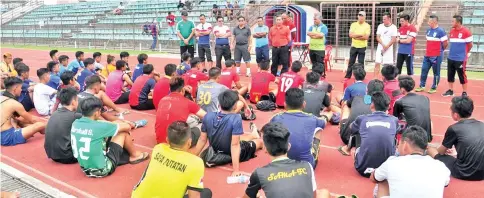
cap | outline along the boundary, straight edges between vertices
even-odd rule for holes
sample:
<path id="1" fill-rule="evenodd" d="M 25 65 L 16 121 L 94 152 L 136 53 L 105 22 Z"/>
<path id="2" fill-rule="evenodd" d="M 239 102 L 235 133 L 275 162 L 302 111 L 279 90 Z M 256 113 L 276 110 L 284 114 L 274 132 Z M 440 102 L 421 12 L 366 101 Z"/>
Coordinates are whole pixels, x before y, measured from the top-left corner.
<path id="1" fill-rule="evenodd" d="M 360 15 L 367 17 L 366 16 L 366 12 L 365 11 L 361 11 L 357 14 Z"/>
<path id="2" fill-rule="evenodd" d="M 186 11 L 182 11 L 181 14 L 183 16 L 188 16 L 188 12 Z"/>

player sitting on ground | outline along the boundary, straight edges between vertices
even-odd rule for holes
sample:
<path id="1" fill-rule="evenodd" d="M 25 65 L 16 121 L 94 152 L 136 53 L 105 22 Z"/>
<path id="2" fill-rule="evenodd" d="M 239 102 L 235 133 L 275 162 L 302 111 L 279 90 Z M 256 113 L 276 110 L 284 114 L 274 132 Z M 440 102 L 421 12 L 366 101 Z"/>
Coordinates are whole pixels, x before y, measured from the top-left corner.
<path id="1" fill-rule="evenodd" d="M 88 58 L 84 60 L 84 62 L 85 68 L 80 72 L 78 74 L 77 78 L 77 82 L 79 83 L 81 92 L 82 91 L 84 91 L 85 87 L 85 81 L 89 76 L 96 75 L 95 69 L 94 66 L 94 59 L 90 58 Z"/>
<path id="2" fill-rule="evenodd" d="M 288 157 L 294 160 L 309 162 L 315 169 L 317 164 L 319 151 L 320 142 L 322 137 L 322 131 L 332 114 L 331 112 L 325 112 L 322 116 L 323 119 L 316 118 L 314 115 L 302 112 L 301 110 L 305 108 L 304 93 L 301 89 L 295 88 L 291 88 L 287 90 L 285 97 L 285 104 L 287 111 L 276 115 L 272 118 L 270 122 L 281 122 L 289 131 L 292 134 L 289 139 L 289 143 L 291 144 L 291 148 L 288 152 Z"/>
<path id="3" fill-rule="evenodd" d="M 393 115 L 393 107 L 396 100 L 402 97 L 398 83 L 399 83 L 396 77 L 398 74 L 398 68 L 392 65 L 386 64 L 382 67 L 381 73 L 383 77 L 384 87 L 384 91 L 390 98 L 390 102 L 389 111 L 388 109 L 389 114 Z"/>
<path id="4" fill-rule="evenodd" d="M 325 108 L 331 108 L 330 106 L 331 104 L 330 97 L 326 92 L 319 90 L 315 88 L 317 85 L 319 81 L 320 77 L 320 75 L 315 72 L 310 72 L 306 74 L 306 81 L 307 81 L 309 85 L 313 85 L 303 89 L 304 93 L 305 106 L 303 110 L 304 112 L 309 113 L 317 117 L 321 117 L 321 111 Z M 285 73 L 281 75 L 288 74 L 286 73 Z M 294 68 L 294 63 L 293 66 Z"/>
<path id="5" fill-rule="evenodd" d="M 219 68 L 215 67 L 209 70 L 209 81 L 200 85 L 198 89 L 197 98 L 198 104 L 201 108 L 207 112 L 216 112 L 220 111 L 219 106 L 220 108 L 219 101 L 219 95 L 225 91 L 230 89 L 225 86 L 219 83 L 221 78 L 221 72 Z M 236 112 L 240 112 L 242 110 L 247 110 L 249 109 L 248 105 L 243 97 L 239 94 L 239 99 L 236 104 L 235 109 Z M 246 115 L 250 114 L 250 112 L 246 112 Z"/>
<path id="6" fill-rule="evenodd" d="M 76 59 L 71 61 L 67 66 L 67 70 L 72 71 L 77 74 L 79 70 L 79 68 L 84 68 L 85 66 L 83 60 L 84 62 L 84 52 L 80 51 L 77 51 L 75 54 Z"/>
<path id="7" fill-rule="evenodd" d="M 152 64 L 146 64 L 143 68 L 143 75 L 138 77 L 134 83 L 130 92 L 129 99 L 129 103 L 131 108 L 138 110 L 148 110 L 155 109 L 152 98 L 153 94 L 153 90 L 156 83 L 160 78 L 159 74 L 154 72 L 154 68 Z"/>
<path id="8" fill-rule="evenodd" d="M 275 82 L 276 80 L 275 76 L 271 74 L 269 70 L 270 68 L 270 62 L 268 61 L 263 61 L 259 63 L 259 65 L 260 71 L 254 74 L 252 74 L 249 94 L 249 98 L 250 102 L 255 103 L 259 102 L 262 97 L 267 98 L 273 102 L 275 102 L 275 94 L 271 91 L 269 87 L 271 82 Z"/>
<path id="9" fill-rule="evenodd" d="M 201 82 L 202 81 L 206 81 L 209 79 L 208 75 L 200 71 L 204 63 L 200 58 L 196 57 L 191 60 L 190 65 L 191 65 L 191 69 L 187 71 L 184 75 L 186 84 L 191 87 L 192 91 L 191 92 L 192 98 L 196 98 L 197 97 L 197 93 L 198 87 Z"/>
<path id="10" fill-rule="evenodd" d="M 29 74 L 30 68 L 26 65 L 23 63 L 18 63 L 16 66 L 19 77 L 23 82 L 22 85 L 22 90 L 21 94 L 17 99 L 22 105 L 27 112 L 34 108 L 33 99 L 32 101 L 33 96 L 33 92 L 35 83 L 31 80 L 29 78 Z"/>
<path id="11" fill-rule="evenodd" d="M 72 123 L 77 119 L 81 118 L 83 116 L 81 114 L 76 112 L 78 106 L 77 89 L 70 87 L 62 89 L 59 93 L 58 98 L 63 106 L 54 112 L 48 121 L 45 133 L 44 149 L 48 157 L 49 158 L 56 162 L 64 164 L 68 164 L 77 163 L 77 159 L 73 155 L 71 143 L 71 131 Z"/>
<path id="12" fill-rule="evenodd" d="M 225 85 L 227 88 L 232 89 L 232 84 L 235 83 L 235 87 L 237 92 L 241 95 L 245 95 L 246 92 L 247 94 L 248 88 L 247 86 L 242 86 L 240 82 L 240 79 L 238 75 L 234 69 L 235 64 L 234 60 L 230 59 L 225 61 L 226 68 L 222 69 L 220 77 L 220 84 Z"/>
<path id="13" fill-rule="evenodd" d="M 50 74 L 50 79 L 47 85 L 57 90 L 60 85 L 60 81 L 59 68 L 59 63 L 57 62 L 51 61 L 47 63 L 47 68 Z"/>
<path id="14" fill-rule="evenodd" d="M 69 61 L 69 57 L 65 55 L 60 55 L 58 61 L 59 59 L 59 76 L 66 71 L 68 71 L 67 68 L 68 68 L 67 66 Z"/>
<path id="15" fill-rule="evenodd" d="M 116 167 L 126 164 L 137 164 L 149 158 L 149 153 L 136 150 L 133 139 L 129 133 L 131 129 L 130 125 L 125 122 L 120 121 L 112 122 L 100 121 L 103 107 L 103 103 L 97 97 L 90 97 L 80 101 L 79 105 L 82 112 L 83 117 L 74 121 L 72 125 L 71 136 L 73 155 L 77 159 L 82 170 L 88 177 L 94 177 L 98 178 L 110 175 L 115 171 Z"/>
<path id="16" fill-rule="evenodd" d="M 156 114 L 156 120 L 155 127 L 156 139 L 157 143 L 165 143 L 167 138 L 167 129 L 170 124 L 176 121 L 184 120 L 189 123 L 194 121 L 188 120 L 191 113 L 201 119 L 205 116 L 206 112 L 198 106 L 195 102 L 184 97 L 185 89 L 184 87 L 185 85 L 184 79 L 180 77 L 172 77 L 169 84 L 171 93 L 161 99 L 159 102 Z M 192 141 L 198 141 L 199 134 L 192 134 Z M 197 131 L 192 128 L 195 126 L 192 126 L 191 132 L 193 133 Z M 174 72 L 173 68 L 170 69 Z M 191 143 L 194 145 L 196 143 Z"/>
<path id="17" fill-rule="evenodd" d="M 81 90 L 79 85 L 74 79 L 75 74 L 71 71 L 65 71 L 60 77 L 62 83 L 57 90 L 58 94 L 62 89 L 70 88 L 74 88 L 77 91 Z M 59 97 L 56 97 L 56 102 L 52 110 L 54 112 L 60 107 L 62 107 Z"/>
<path id="18" fill-rule="evenodd" d="M 324 74 L 324 68 L 323 64 L 319 63 L 315 63 L 321 65 L 312 69 L 312 72 L 314 72 L 320 75 L 321 76 L 316 86 L 312 85 L 310 85 L 306 82 L 303 83 L 303 88 L 308 88 L 308 86 L 314 87 L 314 88 L 325 92 L 331 95 L 333 88 L 332 84 L 328 83 L 322 75 Z"/>
<path id="19" fill-rule="evenodd" d="M 364 81 L 366 74 L 366 72 L 363 67 L 361 67 L 353 65 L 353 75 L 356 81 L 351 85 L 347 87 L 344 91 L 343 97 L 339 96 L 335 97 L 335 98 L 342 108 L 348 100 L 350 100 L 352 97 L 366 95 L 367 85 Z"/>
<path id="20" fill-rule="evenodd" d="M 299 61 L 294 61 L 291 67 L 291 71 L 285 72 L 280 75 L 280 79 L 278 81 L 278 88 L 276 98 L 276 105 L 281 108 L 285 107 L 284 106 L 285 98 L 286 91 L 290 88 L 299 88 L 303 85 L 304 81 L 304 78 L 299 75 L 298 71 L 299 73 L 302 67 L 302 63 Z"/>
<path id="21" fill-rule="evenodd" d="M 55 95 L 57 92 L 57 90 L 52 88 L 53 87 L 46 86 L 49 81 L 50 77 L 49 72 L 47 68 L 41 68 L 37 70 L 37 75 L 39 79 L 39 83 L 38 83 L 34 86 L 33 97 L 33 102 L 38 114 L 45 116 L 49 115 L 53 112 L 52 109 L 54 107 L 55 101 Z"/>
<path id="22" fill-rule="evenodd" d="M 148 58 L 147 54 L 141 53 L 143 54 L 139 54 L 137 58 L 138 60 L 138 65 L 136 65 L 135 70 L 133 72 L 132 78 L 132 82 L 134 82 L 139 76 L 143 75 L 143 69 L 145 64 L 146 66 Z M 126 66 L 127 68 L 127 65 Z"/>
<path id="23" fill-rule="evenodd" d="M 95 75 L 86 78 L 86 90 L 78 94 L 80 104 L 83 100 L 92 97 L 96 97 L 102 101 L 103 105 L 113 109 L 119 114 L 127 114 L 128 112 L 127 110 L 123 112 L 122 109 L 118 108 L 107 96 L 101 89 L 101 80 L 99 76 Z M 146 126 L 147 122 L 146 120 L 140 120 L 133 122 L 122 119 L 113 115 L 108 112 L 106 108 L 103 107 L 101 115 L 105 120 L 110 121 L 115 121 L 119 120 L 126 123 L 130 124 L 132 128 L 137 128 L 141 127 Z M 77 112 L 81 113 L 81 109 L 79 107 Z"/>
<path id="24" fill-rule="evenodd" d="M 198 157 L 188 152 L 192 146 L 192 133 L 187 123 L 182 121 L 177 121 L 170 124 L 167 130 L 168 132 L 167 143 L 159 144 L 154 147 L 151 156 L 151 160 L 139 183 L 135 187 L 132 194 L 132 198 L 139 198 L 163 196 L 170 197 L 180 197 L 192 198 L 196 197 L 205 198 L 210 198 L 212 194 L 211 190 L 203 187 L 204 165 L 202 160 Z M 174 168 L 168 165 L 168 162 L 177 162 L 179 165 Z"/>
<path id="25" fill-rule="evenodd" d="M 14 146 L 14 145 L 26 143 L 26 140 L 32 137 L 35 133 L 39 132 L 43 135 L 46 123 L 37 121 L 34 117 L 25 110 L 21 103 L 20 103 L 15 99 L 20 96 L 22 91 L 22 80 L 16 77 L 8 77 L 4 80 L 4 84 L 6 89 L 0 97 L 0 109 L 2 117 L 1 124 L 1 129 L 0 136 L 2 146 Z"/>
<path id="26" fill-rule="evenodd" d="M 430 143 L 432 140 L 432 124 L 430 114 L 430 99 L 426 96 L 414 93 L 415 82 L 411 76 L 400 75 L 398 79 L 399 83 L 400 90 L 403 96 L 395 102 L 393 110 L 393 115 L 398 118 L 406 122 L 406 126 L 410 126 L 414 125 L 422 127 L 428 134 L 428 139 Z"/>
<path id="27" fill-rule="evenodd" d="M 107 78 L 111 72 L 115 71 L 116 69 L 115 62 L 116 64 L 115 57 L 113 56 L 108 54 L 107 57 L 107 64 L 103 70 L 102 71 L 102 75 L 106 77 Z"/>
<path id="28" fill-rule="evenodd" d="M 164 69 L 164 71 L 165 75 L 161 77 L 160 78 L 155 85 L 154 89 L 153 90 L 153 103 L 156 109 L 158 109 L 158 104 L 163 97 L 167 96 L 170 92 L 170 79 L 175 76 L 176 76 L 176 65 L 174 64 L 167 64 Z"/>
<path id="29" fill-rule="evenodd" d="M 118 60 L 116 63 L 116 70 L 110 73 L 107 80 L 106 87 L 110 87 L 106 91 L 106 93 L 109 97 L 114 103 L 115 104 L 123 104 L 128 103 L 129 100 L 130 90 L 127 88 L 133 85 L 133 83 L 129 75 L 125 73 L 126 67 L 126 62 L 122 60 Z"/>
<path id="30" fill-rule="evenodd" d="M 244 162 L 256 157 L 255 152 L 262 148 L 262 141 L 255 126 L 251 126 L 251 134 L 244 134 L 241 115 L 236 109 L 236 104 L 238 103 L 240 95 L 236 91 L 230 90 L 226 90 L 217 97 L 220 103 L 221 111 L 217 112 L 208 112 L 203 119 L 200 138 L 193 152 L 194 154 L 198 155 L 206 145 L 208 138 L 211 149 L 220 154 L 231 156 L 233 168 L 232 176 L 240 176 L 241 174 L 239 167 L 240 162 Z M 217 66 L 209 70 L 218 69 Z"/>
<path id="31" fill-rule="evenodd" d="M 179 77 L 183 75 L 191 69 L 191 64 L 190 66 L 191 60 L 191 54 L 187 52 L 186 52 L 181 55 L 182 60 L 182 63 L 178 66 L 176 71 Z"/>
<path id="32" fill-rule="evenodd" d="M 355 152 L 354 156 L 355 162 L 355 167 L 360 176 L 369 177 L 373 170 L 378 167 L 390 157 L 394 155 L 396 150 L 395 139 L 398 128 L 399 127 L 397 118 L 386 113 L 388 109 L 390 98 L 383 92 L 376 92 L 371 95 L 371 103 L 370 108 L 372 112 L 371 114 L 363 115 L 358 116 L 354 122 L 350 124 L 351 138 L 356 138 Z"/>
<path id="33" fill-rule="evenodd" d="M 347 87 L 348 87 L 354 84 L 357 81 L 353 78 L 349 78 L 351 79 L 345 79 L 343 82 L 343 91 L 345 91 Z M 360 63 L 356 63 L 352 66 L 355 67 L 360 67 L 364 68 L 364 65 Z M 364 80 L 362 81 L 366 83 L 368 81 Z M 365 75 L 366 77 L 366 74 Z"/>
<path id="34" fill-rule="evenodd" d="M 377 92 L 382 92 L 384 88 L 384 84 L 381 80 L 374 79 L 369 82 L 367 88 L 367 94 L 363 96 L 358 96 L 354 97 L 348 101 L 342 110 L 339 135 L 340 135 L 342 142 L 346 145 L 338 147 L 338 151 L 345 156 L 349 156 L 351 150 L 350 146 L 355 146 L 356 144 L 354 137 L 350 143 L 350 139 L 351 133 L 350 126 L 358 117 L 362 115 L 370 114 L 373 112 L 370 110 L 371 100 L 371 95 Z"/>
<path id="35" fill-rule="evenodd" d="M 446 168 L 444 164 L 427 156 L 424 154 L 427 147 L 428 138 L 425 130 L 418 126 L 409 126 L 403 133 L 398 146 L 399 157 L 393 156 L 389 158 L 371 174 L 370 179 L 377 185 L 374 196 L 378 198 L 383 197 L 443 197 L 444 188 L 449 184 L 450 178 L 450 171 Z M 406 189 L 413 189 L 411 190 L 404 190 Z"/>
<path id="36" fill-rule="evenodd" d="M 288 141 L 289 141 L 290 133 L 287 128 L 280 123 L 268 123 L 262 128 L 264 148 L 270 156 L 272 161 L 267 165 L 256 169 L 251 175 L 249 185 L 245 191 L 244 198 L 254 198 L 259 197 L 258 194 L 259 190 L 263 190 L 266 197 L 308 197 L 329 198 L 329 193 L 325 192 L 324 196 L 316 192 L 317 187 L 315 179 L 314 171 L 311 164 L 307 162 L 294 160 L 287 157 L 287 153 L 291 146 Z M 306 174 L 293 174 L 292 177 L 288 177 L 281 180 L 277 180 L 273 177 L 282 173 L 290 173 L 297 170 L 298 171 L 302 171 Z"/>
<path id="37" fill-rule="evenodd" d="M 464 180 L 479 181 L 484 180 L 484 149 L 483 145 L 484 139 L 484 123 L 471 117 L 474 109 L 474 105 L 472 99 L 466 96 L 459 96 L 452 99 L 451 112 L 451 116 L 456 123 L 448 127 L 441 145 L 439 148 L 428 147 L 427 153 L 432 157 L 444 163 L 451 172 L 453 177 Z M 452 153 L 452 147 L 455 146 L 457 153 L 457 158 L 447 154 Z"/>

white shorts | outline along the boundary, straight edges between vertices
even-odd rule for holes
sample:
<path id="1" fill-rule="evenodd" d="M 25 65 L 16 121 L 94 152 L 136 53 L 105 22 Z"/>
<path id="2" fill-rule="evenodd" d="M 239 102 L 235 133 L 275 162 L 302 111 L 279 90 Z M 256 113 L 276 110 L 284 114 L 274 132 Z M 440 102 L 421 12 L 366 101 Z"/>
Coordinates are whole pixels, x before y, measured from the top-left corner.
<path id="1" fill-rule="evenodd" d="M 382 48 L 377 48 L 376 54 L 375 63 L 386 64 L 394 64 L 393 57 L 393 50 L 391 46 L 382 56 Z"/>

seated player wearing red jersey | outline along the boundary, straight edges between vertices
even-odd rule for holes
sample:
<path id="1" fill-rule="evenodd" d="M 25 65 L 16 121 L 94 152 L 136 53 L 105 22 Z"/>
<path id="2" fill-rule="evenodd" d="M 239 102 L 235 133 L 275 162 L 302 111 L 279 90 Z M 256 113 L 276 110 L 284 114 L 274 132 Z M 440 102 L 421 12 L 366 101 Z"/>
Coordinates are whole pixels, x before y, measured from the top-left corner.
<path id="1" fill-rule="evenodd" d="M 235 64 L 234 60 L 229 60 L 225 61 L 226 68 L 222 69 L 219 83 L 226 86 L 230 89 L 232 89 L 232 85 L 234 82 L 236 89 L 235 89 L 239 94 L 240 95 L 245 95 L 246 92 L 247 94 L 248 88 L 247 86 L 242 86 L 240 82 L 240 79 L 234 68 Z"/>
<path id="2" fill-rule="evenodd" d="M 286 91 L 291 88 L 301 88 L 304 82 L 304 78 L 302 77 L 298 74 L 300 71 L 302 67 L 302 63 L 299 61 L 294 61 L 291 66 L 291 70 L 280 75 L 280 79 L 277 84 L 278 84 L 278 88 L 276 98 L 276 105 L 281 108 L 284 108 L 285 104 L 284 105 Z"/>
<path id="3" fill-rule="evenodd" d="M 203 67 L 204 62 L 200 59 L 200 58 L 196 57 L 191 60 L 190 65 L 191 65 L 191 69 L 186 72 L 183 76 L 185 81 L 187 85 L 191 86 L 192 90 L 191 92 L 192 98 L 196 98 L 197 96 L 197 90 L 199 85 L 202 81 L 206 81 L 209 79 L 208 75 L 202 72 L 201 70 Z"/>
<path id="4" fill-rule="evenodd" d="M 129 104 L 132 109 L 141 110 L 150 110 L 155 109 L 153 102 L 153 90 L 157 81 L 161 78 L 159 74 L 154 72 L 154 68 L 152 64 L 146 64 L 143 68 L 143 75 L 139 76 L 135 81 L 130 92 L 129 97 Z"/>
<path id="5" fill-rule="evenodd" d="M 271 91 L 269 86 L 271 82 L 277 82 L 277 80 L 275 76 L 269 71 L 270 67 L 269 68 L 270 64 L 269 61 L 264 61 L 259 64 L 260 71 L 252 75 L 251 80 L 250 88 L 249 97 L 250 102 L 255 103 L 259 102 L 263 98 L 267 98 L 270 100 L 274 100 L 275 103 L 275 94 L 272 92 L 276 92 L 278 91 L 274 90 Z"/>

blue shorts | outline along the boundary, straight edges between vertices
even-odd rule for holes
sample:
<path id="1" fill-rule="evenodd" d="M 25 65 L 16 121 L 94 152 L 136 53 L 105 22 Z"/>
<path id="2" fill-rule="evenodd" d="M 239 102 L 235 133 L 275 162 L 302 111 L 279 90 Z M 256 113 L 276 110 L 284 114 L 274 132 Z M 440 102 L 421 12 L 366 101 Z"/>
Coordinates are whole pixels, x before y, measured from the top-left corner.
<path id="1" fill-rule="evenodd" d="M 16 129 L 13 127 L 9 129 L 1 132 L 0 131 L 1 145 L 4 146 L 13 146 L 18 144 L 22 144 L 26 143 L 26 139 L 23 137 L 22 132 L 22 128 Z"/>

